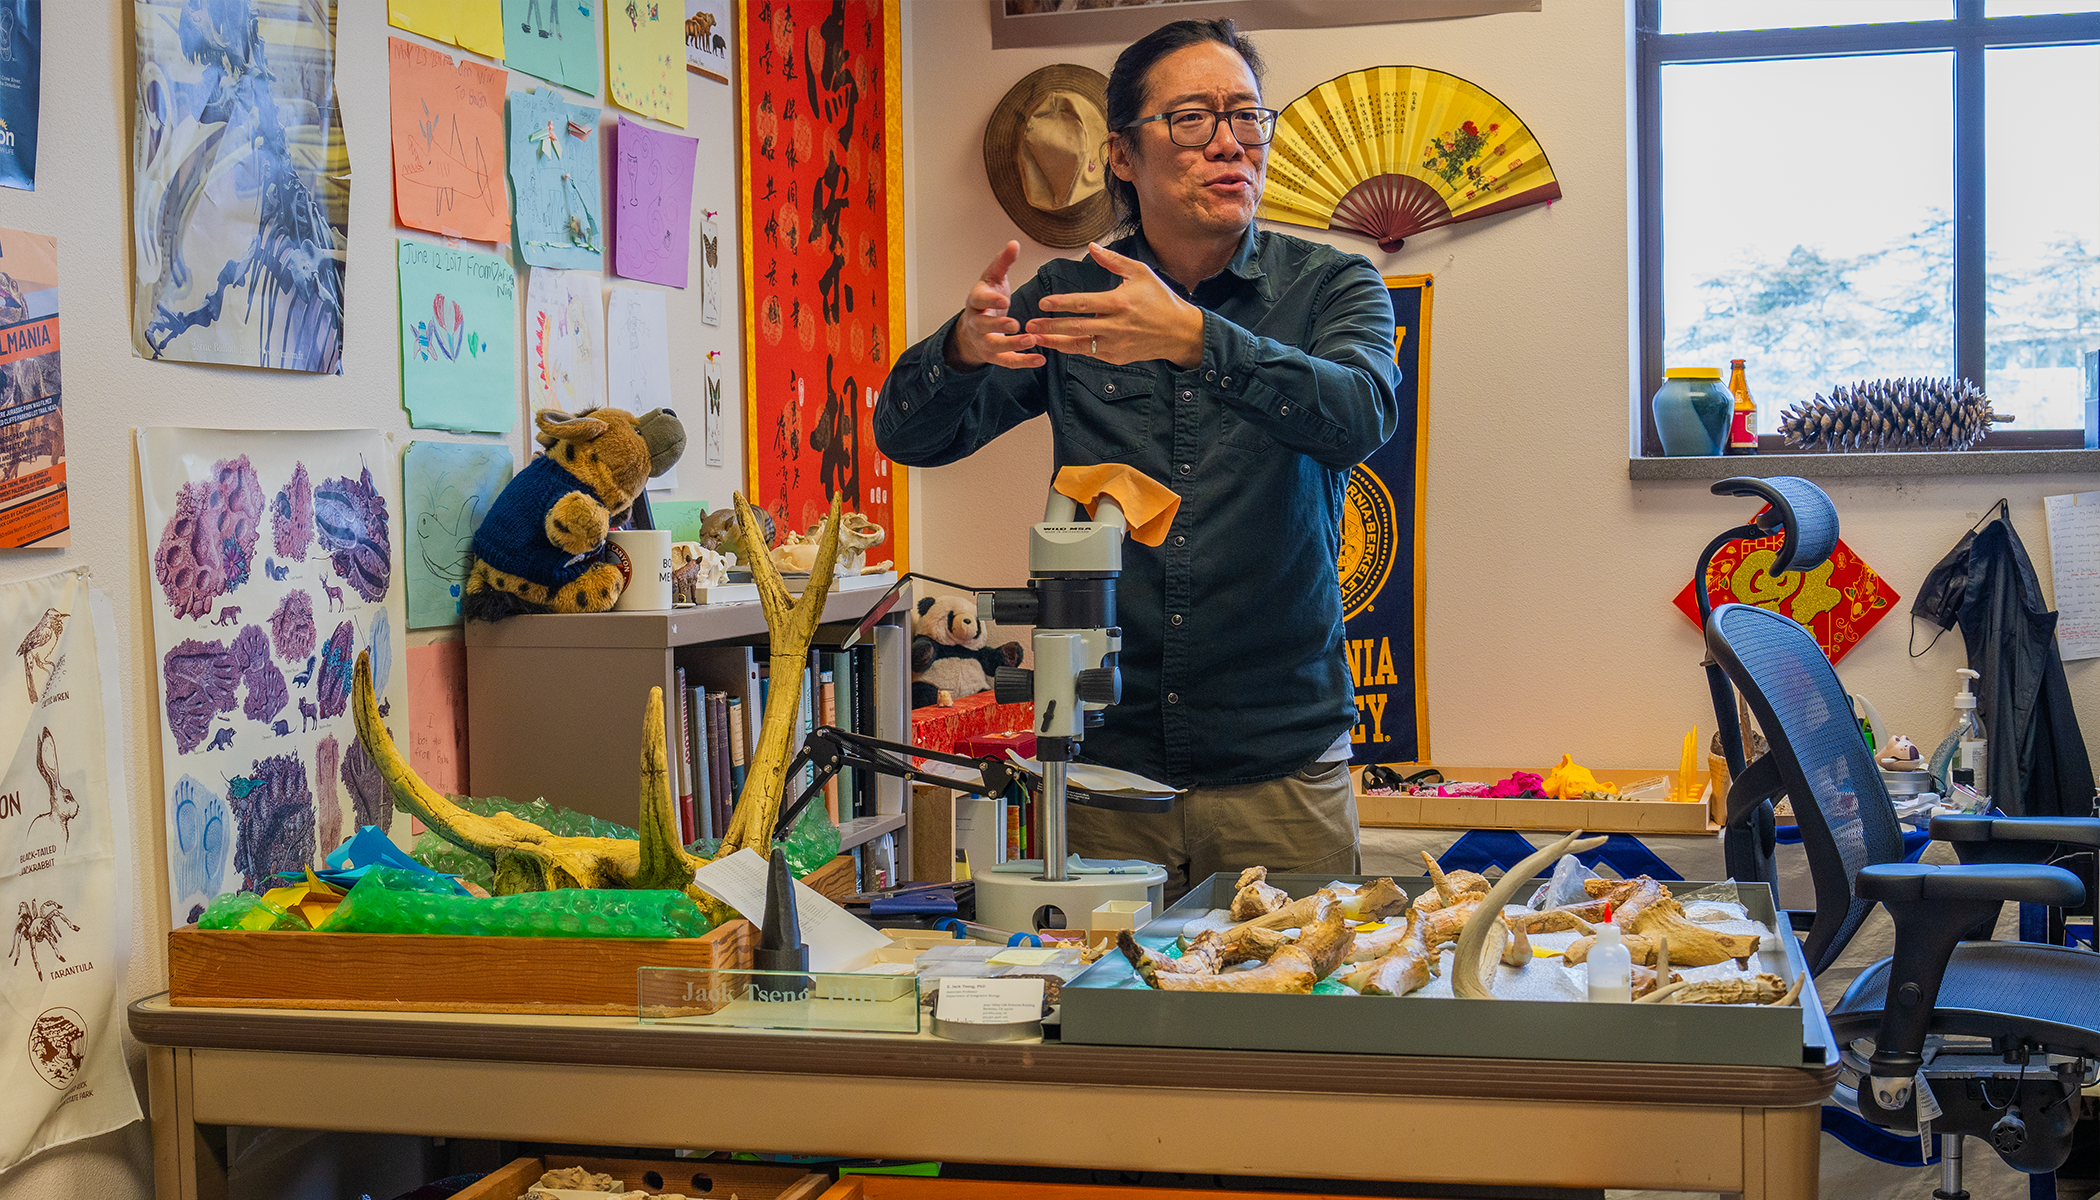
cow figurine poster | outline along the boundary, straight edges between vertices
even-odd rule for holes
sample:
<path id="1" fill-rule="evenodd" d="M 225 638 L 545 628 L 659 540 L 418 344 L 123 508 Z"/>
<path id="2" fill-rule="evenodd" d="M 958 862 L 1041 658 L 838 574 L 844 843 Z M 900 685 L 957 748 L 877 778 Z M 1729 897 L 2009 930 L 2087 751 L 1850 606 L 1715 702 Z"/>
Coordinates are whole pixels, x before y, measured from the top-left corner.
<path id="1" fill-rule="evenodd" d="M 889 531 L 900 571 L 908 563 L 905 474 L 873 444 L 873 408 L 904 331 L 898 14 L 894 0 L 767 0 L 747 8 L 736 30 L 741 185 L 739 206 L 745 349 L 747 496 L 770 512 L 783 531 L 805 531 L 822 518 L 833 495 Z"/>

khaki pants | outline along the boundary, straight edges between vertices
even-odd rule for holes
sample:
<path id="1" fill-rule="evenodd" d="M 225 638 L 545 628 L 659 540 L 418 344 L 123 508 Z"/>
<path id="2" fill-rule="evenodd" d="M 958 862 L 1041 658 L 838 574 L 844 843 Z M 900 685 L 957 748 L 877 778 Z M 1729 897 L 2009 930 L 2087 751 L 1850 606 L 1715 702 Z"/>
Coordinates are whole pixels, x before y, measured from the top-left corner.
<path id="1" fill-rule="evenodd" d="M 1360 873 L 1358 814 L 1347 762 L 1314 763 L 1284 778 L 1256 784 L 1193 789 L 1179 798 L 1171 812 L 1161 814 L 1128 813 L 1072 804 L 1066 808 L 1070 849 L 1084 857 L 1144 859 L 1167 867 L 1166 899 L 1169 904 L 1217 871 L 1234 874 L 1260 864 L 1272 871 L 1351 875 Z"/>

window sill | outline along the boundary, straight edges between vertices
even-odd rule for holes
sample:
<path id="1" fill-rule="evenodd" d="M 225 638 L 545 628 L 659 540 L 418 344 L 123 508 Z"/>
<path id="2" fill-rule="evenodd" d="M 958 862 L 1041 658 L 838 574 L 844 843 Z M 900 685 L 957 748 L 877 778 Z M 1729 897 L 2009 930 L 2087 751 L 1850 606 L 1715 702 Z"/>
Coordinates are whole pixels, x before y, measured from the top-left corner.
<path id="1" fill-rule="evenodd" d="M 1764 477 L 1790 475 L 1816 479 L 1876 477 L 1951 477 L 2100 472 L 2100 450 L 2072 449 L 2037 449 L 2031 450 L 1822 454 L 1769 454 L 1730 456 L 1629 458 L 1629 478 L 1634 481 L 1682 480 L 1713 481 L 1736 476 Z"/>

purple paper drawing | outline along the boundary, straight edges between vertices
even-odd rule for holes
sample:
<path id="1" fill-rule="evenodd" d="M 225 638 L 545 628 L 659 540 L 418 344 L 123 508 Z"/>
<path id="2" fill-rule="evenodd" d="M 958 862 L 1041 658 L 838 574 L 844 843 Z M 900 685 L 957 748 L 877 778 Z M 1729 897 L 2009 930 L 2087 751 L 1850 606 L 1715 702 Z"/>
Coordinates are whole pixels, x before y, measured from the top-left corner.
<path id="1" fill-rule="evenodd" d="M 294 753 L 255 760 L 250 774 L 228 779 L 229 799 L 239 830 L 233 867 L 243 875 L 245 889 L 259 892 L 266 889 L 268 877 L 280 871 L 297 871 L 313 861 L 315 829 L 312 795 L 302 760 Z"/>
<path id="2" fill-rule="evenodd" d="M 345 620 L 336 627 L 321 652 L 321 662 L 316 688 L 319 699 L 319 717 L 324 719 L 338 716 L 346 710 L 351 688 L 355 635 L 353 621 Z"/>
<path id="3" fill-rule="evenodd" d="M 187 639 L 165 654 L 162 667 L 166 683 L 166 707 L 169 726 L 181 754 L 191 752 L 204 742 L 215 715 L 235 708 L 239 674 L 232 656 L 223 642 Z"/>
<path id="4" fill-rule="evenodd" d="M 687 287 L 692 198 L 698 139 L 648 128 L 622 117 L 616 131 L 613 230 L 615 272 L 619 275 L 680 288 Z"/>
<path id="5" fill-rule="evenodd" d="M 357 481 L 342 476 L 325 481 L 315 493 L 315 516 L 320 543 L 330 552 L 335 571 L 367 601 L 376 603 L 385 596 L 390 580 L 391 564 L 386 503 L 375 488 L 368 466 Z"/>
<path id="6" fill-rule="evenodd" d="M 316 746 L 315 788 L 317 795 L 318 848 L 324 855 L 343 843 L 342 810 L 337 789 L 338 772 L 341 765 L 340 743 L 332 734 L 320 739 Z"/>
<path id="7" fill-rule="evenodd" d="M 305 464 L 301 462 L 296 465 L 291 481 L 274 496 L 271 508 L 273 523 L 273 545 L 278 556 L 295 561 L 303 561 L 314 538 L 313 492 Z M 271 572 L 271 578 L 282 581 L 285 573 Z"/>
<path id="8" fill-rule="evenodd" d="M 211 615 L 215 600 L 247 581 L 261 522 L 263 499 L 261 484 L 246 455 L 216 463 L 212 480 L 186 482 L 177 494 L 175 515 L 164 526 L 154 558 L 156 575 L 176 616 L 202 618 Z"/>
<path id="9" fill-rule="evenodd" d="M 342 780 L 351 797 L 357 826 L 375 825 L 383 829 L 391 825 L 394 813 L 391 795 L 378 769 L 359 740 L 353 740 L 344 756 L 341 772 Z"/>
<path id="10" fill-rule="evenodd" d="M 311 599 L 305 591 L 294 591 L 285 596 L 270 619 L 271 635 L 277 656 L 289 665 L 312 656 L 317 636 Z M 302 687 L 307 680 L 303 677 L 297 680 Z"/>

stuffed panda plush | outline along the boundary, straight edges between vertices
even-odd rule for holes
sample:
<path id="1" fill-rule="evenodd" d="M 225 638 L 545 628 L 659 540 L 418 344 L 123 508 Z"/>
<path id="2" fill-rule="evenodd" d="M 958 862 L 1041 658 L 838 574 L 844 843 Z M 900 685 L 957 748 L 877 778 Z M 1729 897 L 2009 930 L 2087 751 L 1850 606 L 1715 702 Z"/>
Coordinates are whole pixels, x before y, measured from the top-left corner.
<path id="1" fill-rule="evenodd" d="M 951 596 L 921 598 L 917 605 L 912 646 L 913 682 L 912 704 L 916 708 L 937 704 L 939 691 L 947 691 L 956 699 L 988 690 L 999 665 L 1018 666 L 1023 659 L 1021 644 L 1011 641 L 995 649 L 987 646 L 984 632 L 978 623 L 973 604 Z"/>

